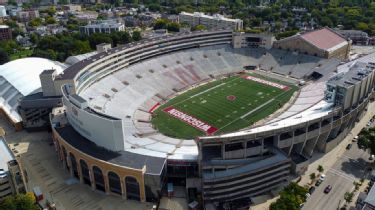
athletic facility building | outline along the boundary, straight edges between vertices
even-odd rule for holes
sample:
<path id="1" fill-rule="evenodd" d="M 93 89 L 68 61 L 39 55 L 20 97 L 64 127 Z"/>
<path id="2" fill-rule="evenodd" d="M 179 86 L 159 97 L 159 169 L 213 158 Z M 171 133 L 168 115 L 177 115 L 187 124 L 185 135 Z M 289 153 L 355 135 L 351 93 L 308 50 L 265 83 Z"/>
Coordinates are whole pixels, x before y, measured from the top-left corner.
<path id="1" fill-rule="evenodd" d="M 41 83 L 43 94 L 50 96 L 62 96 L 63 106 L 54 109 L 51 114 L 52 133 L 58 155 L 65 167 L 84 184 L 95 190 L 143 202 L 156 202 L 162 195 L 173 193 L 173 185 L 185 186 L 189 201 L 198 200 L 202 205 L 229 206 L 232 210 L 249 205 L 254 197 L 271 192 L 276 192 L 289 182 L 293 174 L 303 174 L 307 167 L 310 158 L 315 151 L 325 152 L 331 150 L 346 136 L 365 110 L 374 88 L 374 53 L 341 65 L 341 59 L 334 57 L 327 58 L 270 47 L 260 43 L 270 38 L 234 33 L 230 30 L 210 31 L 181 33 L 150 39 L 120 47 L 105 50 L 72 65 L 60 74 L 49 70 L 42 72 Z M 241 44 L 234 46 L 233 40 L 240 40 Z M 235 39 L 236 34 L 246 38 Z"/>
<path id="2" fill-rule="evenodd" d="M 331 29 L 326 27 L 318 30 L 313 31 L 295 35 L 275 42 L 274 45 L 275 48 L 282 49 L 290 51 L 295 51 L 301 53 L 312 55 L 324 58 L 337 58 L 343 60 L 348 60 L 351 46 L 351 41 L 337 32 Z"/>

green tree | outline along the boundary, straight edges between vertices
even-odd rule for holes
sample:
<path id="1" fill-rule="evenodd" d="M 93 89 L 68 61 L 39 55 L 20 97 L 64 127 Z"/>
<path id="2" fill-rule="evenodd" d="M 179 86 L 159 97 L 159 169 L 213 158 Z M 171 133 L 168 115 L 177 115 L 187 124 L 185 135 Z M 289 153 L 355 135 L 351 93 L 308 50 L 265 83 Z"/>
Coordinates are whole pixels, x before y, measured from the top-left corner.
<path id="1" fill-rule="evenodd" d="M 163 29 L 167 29 L 167 26 L 169 22 L 167 19 L 157 19 L 154 24 L 154 30 Z"/>
<path id="2" fill-rule="evenodd" d="M 310 178 L 312 181 L 316 179 L 316 174 L 315 173 L 311 173 L 310 176 Z"/>
<path id="3" fill-rule="evenodd" d="M 375 153 L 375 128 L 365 128 L 359 133 L 358 137 L 359 136 L 357 143 L 359 148 L 361 148 L 364 150 L 365 150 L 369 149 L 372 155 L 373 154 Z"/>
<path id="4" fill-rule="evenodd" d="M 32 20 L 30 21 L 29 21 L 28 25 L 32 27 L 36 27 L 41 25 L 42 24 L 42 20 L 40 18 L 36 18 Z"/>
<path id="5" fill-rule="evenodd" d="M 289 30 L 291 31 L 287 31 L 279 33 L 275 35 L 275 38 L 279 40 L 284 38 L 292 36 L 298 33 L 298 30 Z"/>
<path id="6" fill-rule="evenodd" d="M 297 183 L 291 182 L 290 184 L 283 189 L 280 193 L 280 198 L 275 202 L 270 205 L 270 210 L 296 210 L 300 209 L 300 205 L 306 201 L 306 194 L 308 191 L 307 189 L 298 185 Z"/>
<path id="7" fill-rule="evenodd" d="M 202 25 L 197 25 L 193 27 L 192 26 L 192 31 L 202 31 L 207 29 L 206 26 Z"/>
<path id="8" fill-rule="evenodd" d="M 97 48 L 96 47 L 96 45 L 103 43 L 108 43 L 112 44 L 112 40 L 110 35 L 109 34 L 101 33 L 95 33 L 91 35 L 90 35 L 88 39 L 91 47 L 93 49 Z"/>
<path id="9" fill-rule="evenodd" d="M 136 30 L 134 31 L 133 31 L 132 35 L 132 39 L 135 41 L 140 41 L 142 39 L 141 32 L 137 30 Z"/>
<path id="10" fill-rule="evenodd" d="M 365 31 L 370 27 L 367 26 L 369 25 L 363 22 L 359 22 L 356 27 L 356 29 L 360 30 Z"/>
<path id="11" fill-rule="evenodd" d="M 49 16 L 49 18 L 48 16 L 45 20 L 46 24 L 56 24 L 56 22 L 55 18 Z"/>
<path id="12" fill-rule="evenodd" d="M 35 198 L 33 194 L 31 193 L 28 193 L 24 194 L 18 194 L 13 196 L 9 196 L 4 199 L 4 200 L 0 202 L 0 210 L 36 210 L 40 209 L 35 205 Z"/>
<path id="13" fill-rule="evenodd" d="M 8 62 L 9 60 L 9 56 L 7 52 L 0 48 L 0 65 L 1 65 Z"/>
<path id="14" fill-rule="evenodd" d="M 15 51 L 19 49 L 19 47 L 15 41 L 13 40 L 7 40 L 3 41 L 0 41 L 0 48 L 6 52 L 7 52 L 8 55 L 12 54 Z"/>
<path id="15" fill-rule="evenodd" d="M 317 168 L 317 169 L 319 172 L 320 173 L 321 173 L 325 170 L 324 169 L 322 165 L 319 165 Z"/>
<path id="16" fill-rule="evenodd" d="M 344 200 L 348 203 L 352 202 L 352 201 L 354 194 L 353 192 L 345 192 L 344 196 Z"/>
<path id="17" fill-rule="evenodd" d="M 167 26 L 167 30 L 171 32 L 179 32 L 180 28 L 180 24 L 179 23 L 171 22 L 172 23 L 168 23 Z"/>

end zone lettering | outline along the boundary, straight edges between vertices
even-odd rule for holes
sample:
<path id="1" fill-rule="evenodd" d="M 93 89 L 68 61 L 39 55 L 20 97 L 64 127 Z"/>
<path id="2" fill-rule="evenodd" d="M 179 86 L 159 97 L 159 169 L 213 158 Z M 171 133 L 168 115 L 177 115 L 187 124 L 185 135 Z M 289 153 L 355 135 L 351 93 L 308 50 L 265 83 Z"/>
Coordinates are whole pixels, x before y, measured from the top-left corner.
<path id="1" fill-rule="evenodd" d="M 250 80 L 263 84 L 274 87 L 284 90 L 288 90 L 290 88 L 287 86 L 283 85 L 273 82 L 272 82 L 255 77 L 251 76 L 250 76 L 246 75 L 248 76 L 243 76 L 244 79 Z"/>
<path id="2" fill-rule="evenodd" d="M 215 133 L 218 129 L 198 119 L 183 112 L 176 109 L 171 106 L 164 109 L 163 110 L 163 111 L 176 118 L 198 129 L 207 133 L 207 134 L 211 134 Z"/>

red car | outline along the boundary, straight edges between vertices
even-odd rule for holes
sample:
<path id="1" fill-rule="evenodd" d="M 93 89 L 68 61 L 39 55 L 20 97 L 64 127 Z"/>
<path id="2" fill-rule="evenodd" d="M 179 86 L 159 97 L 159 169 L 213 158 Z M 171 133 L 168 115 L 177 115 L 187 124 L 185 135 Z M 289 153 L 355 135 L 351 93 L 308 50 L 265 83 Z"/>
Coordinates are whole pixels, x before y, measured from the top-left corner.
<path id="1" fill-rule="evenodd" d="M 327 194 L 332 190 L 332 186 L 330 185 L 329 185 L 325 188 L 324 193 L 328 193 Z"/>

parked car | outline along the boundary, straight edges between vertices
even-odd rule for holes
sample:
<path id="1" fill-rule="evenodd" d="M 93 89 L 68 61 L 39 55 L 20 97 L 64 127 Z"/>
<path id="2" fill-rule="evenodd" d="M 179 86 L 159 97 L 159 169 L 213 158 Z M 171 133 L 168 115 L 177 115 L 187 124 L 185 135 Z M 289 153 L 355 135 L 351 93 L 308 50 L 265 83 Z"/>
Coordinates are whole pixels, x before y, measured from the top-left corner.
<path id="1" fill-rule="evenodd" d="M 333 186 L 329 185 L 324 189 L 324 193 L 328 194 L 332 189 L 332 187 Z"/>
<path id="2" fill-rule="evenodd" d="M 352 139 L 352 142 L 357 142 L 357 141 L 359 137 L 358 135 L 356 136 Z"/>
<path id="3" fill-rule="evenodd" d="M 309 188 L 309 193 L 312 194 L 315 190 L 316 188 L 313 186 Z"/>
<path id="4" fill-rule="evenodd" d="M 0 169 L 0 178 L 5 178 L 7 175 L 5 171 L 3 170 L 5 169 Z"/>
<path id="5" fill-rule="evenodd" d="M 311 194 L 310 193 L 306 193 L 305 197 L 306 195 L 306 199 L 308 199 L 309 198 Z"/>
<path id="6" fill-rule="evenodd" d="M 320 185 L 323 181 L 319 179 L 318 181 L 317 179 L 317 183 L 316 181 L 315 186 L 318 186 L 316 187 L 320 186 Z"/>
<path id="7" fill-rule="evenodd" d="M 369 158 L 369 160 L 374 160 L 375 155 L 371 155 Z"/>
<path id="8" fill-rule="evenodd" d="M 352 146 L 352 144 L 348 144 L 346 148 L 348 150 L 350 150 Z"/>
<path id="9" fill-rule="evenodd" d="M 318 178 L 322 181 L 324 181 L 326 176 L 325 174 L 321 174 L 320 178 Z"/>

